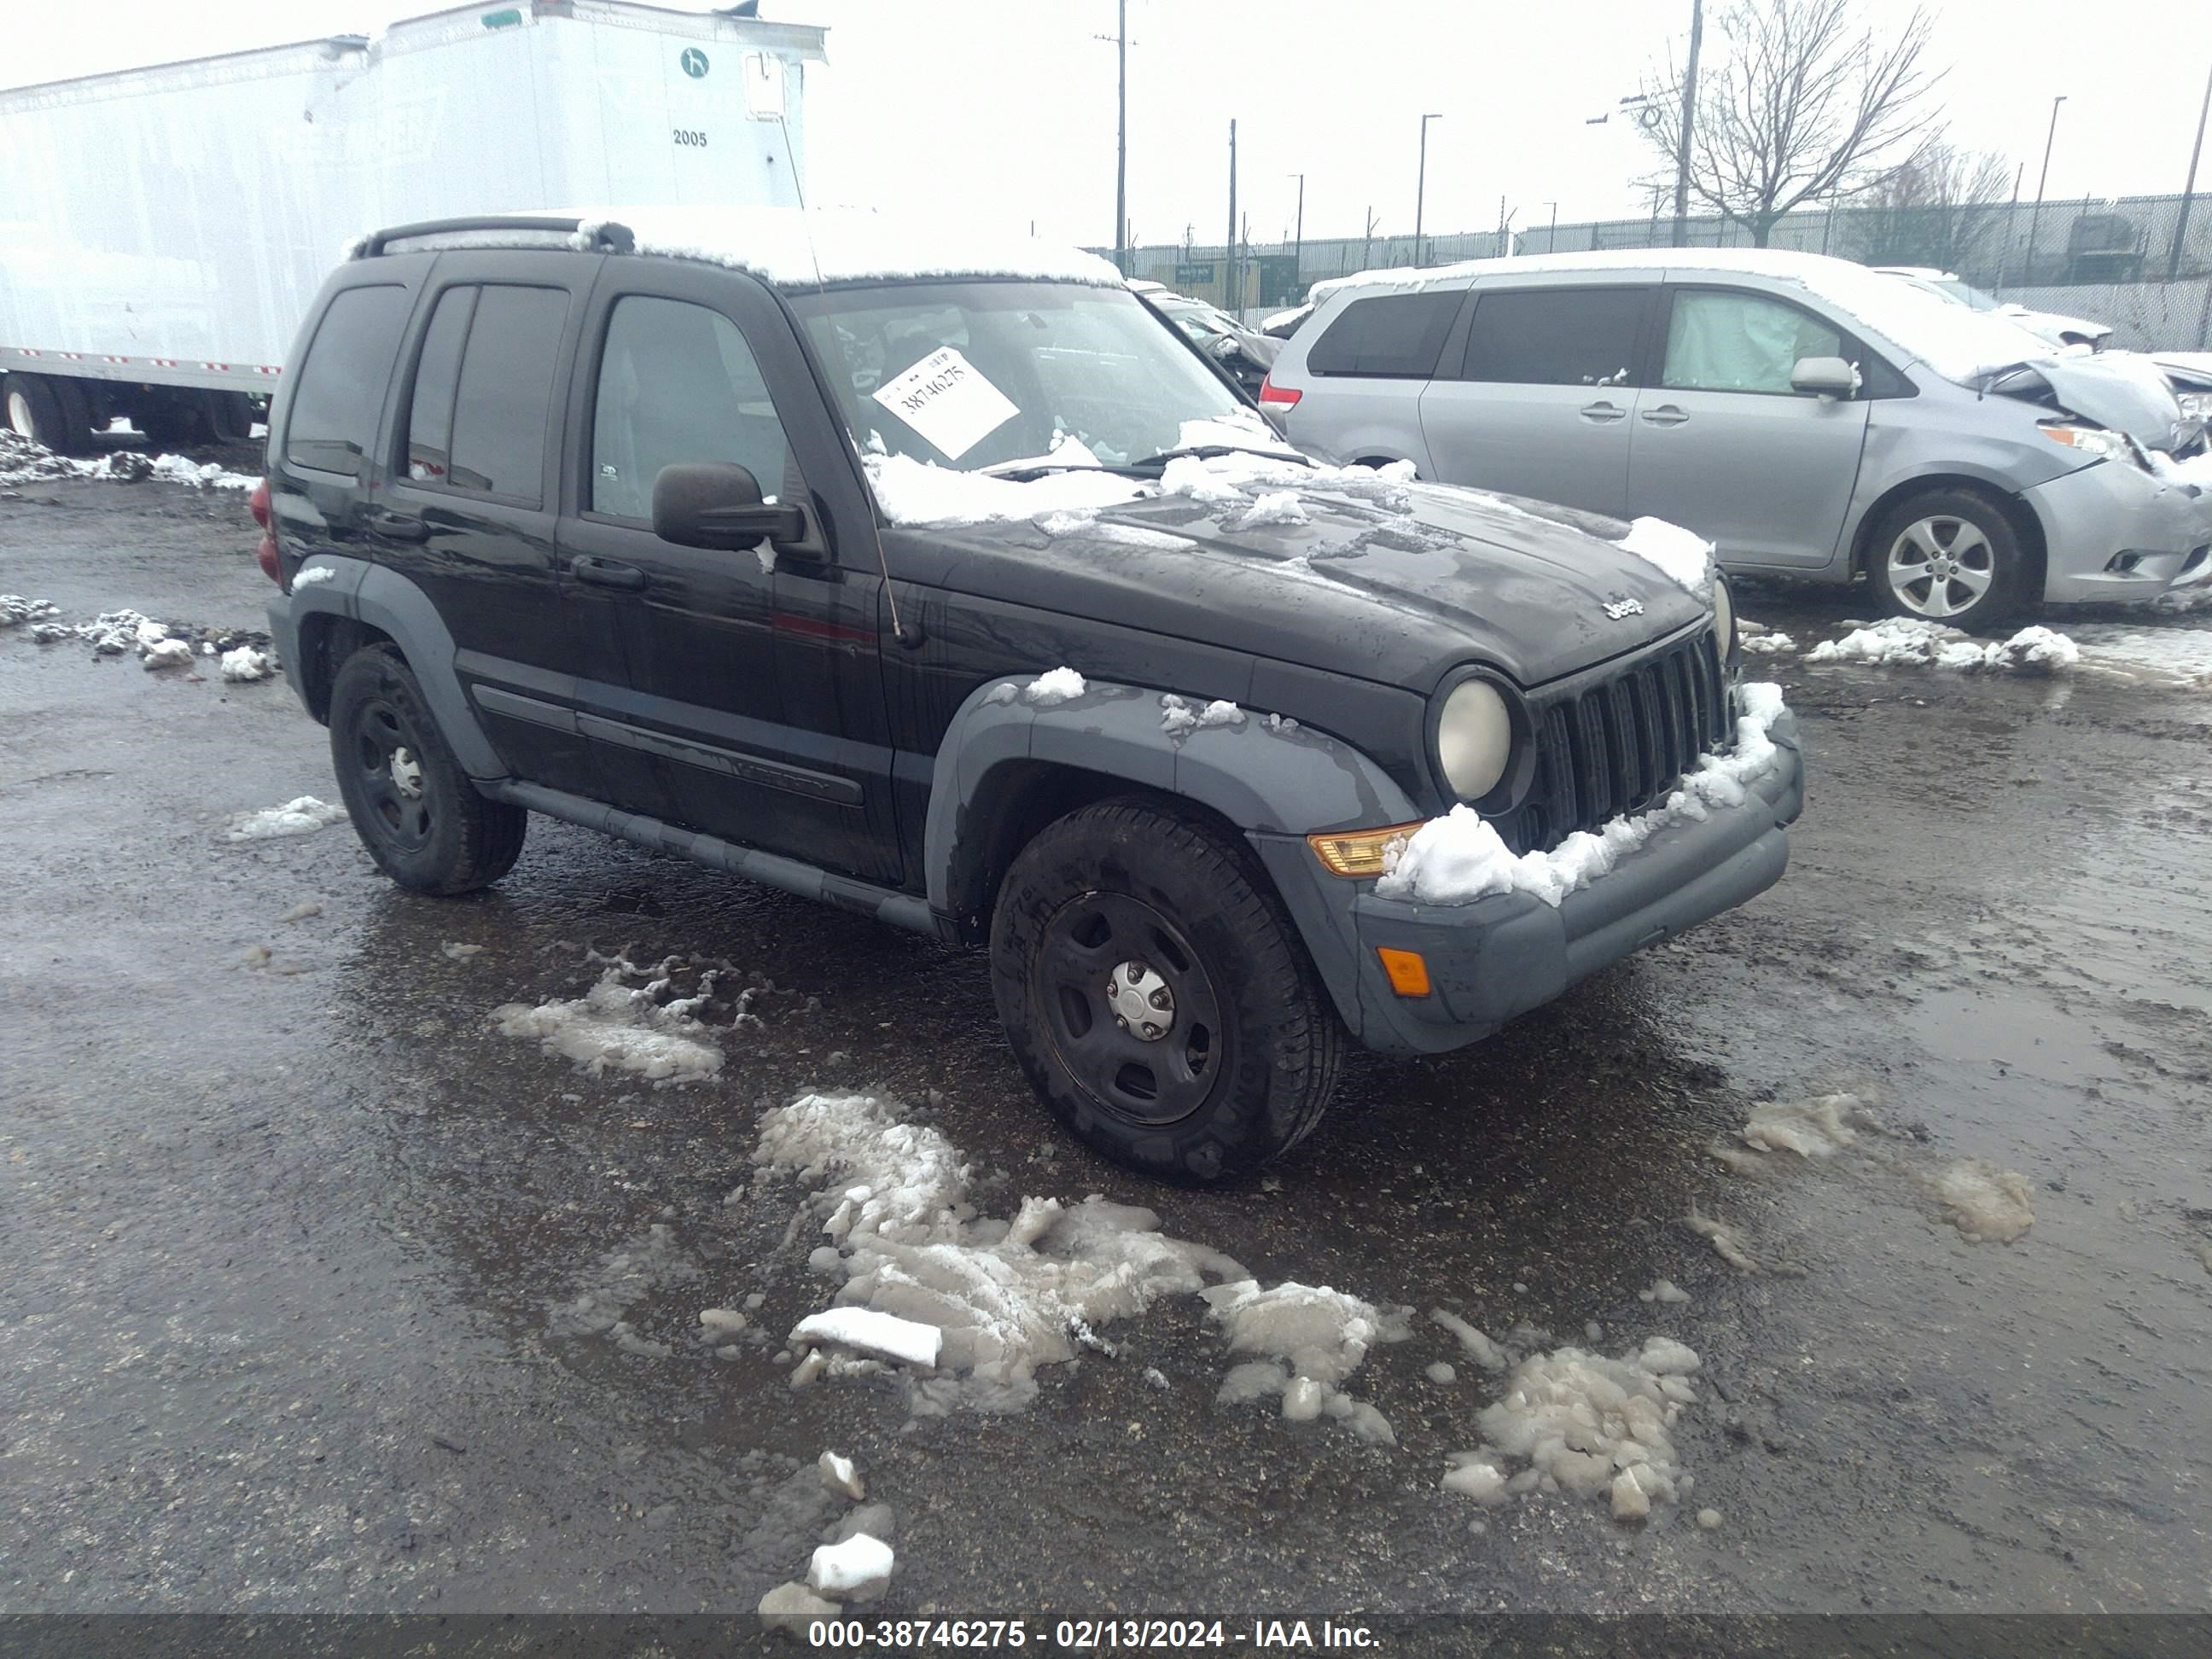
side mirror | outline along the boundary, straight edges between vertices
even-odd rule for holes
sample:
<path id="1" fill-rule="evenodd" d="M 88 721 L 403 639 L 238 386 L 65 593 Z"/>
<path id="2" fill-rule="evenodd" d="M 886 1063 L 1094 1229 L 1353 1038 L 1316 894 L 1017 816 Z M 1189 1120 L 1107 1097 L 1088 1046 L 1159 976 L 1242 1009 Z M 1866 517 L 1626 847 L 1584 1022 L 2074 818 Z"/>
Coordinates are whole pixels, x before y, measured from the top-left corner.
<path id="1" fill-rule="evenodd" d="M 1860 388 L 1860 376 L 1853 365 L 1843 358 L 1835 356 L 1802 357 L 1793 367 L 1790 383 L 1794 391 L 1816 394 L 1826 398 L 1849 398 Z"/>
<path id="2" fill-rule="evenodd" d="M 797 540 L 805 533 L 805 516 L 798 506 L 765 503 L 758 481 L 746 467 L 732 463 L 696 463 L 667 465 L 656 476 L 651 496 L 653 532 L 663 539 L 681 545 L 718 550 L 751 549 L 764 538 L 777 544 Z"/>

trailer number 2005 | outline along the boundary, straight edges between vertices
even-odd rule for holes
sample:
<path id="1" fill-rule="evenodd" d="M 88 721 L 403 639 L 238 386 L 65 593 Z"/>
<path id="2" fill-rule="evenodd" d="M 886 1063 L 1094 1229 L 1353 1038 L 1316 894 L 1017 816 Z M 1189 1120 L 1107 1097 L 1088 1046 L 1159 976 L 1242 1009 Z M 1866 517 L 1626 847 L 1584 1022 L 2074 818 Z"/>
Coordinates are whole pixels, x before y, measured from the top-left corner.
<path id="1" fill-rule="evenodd" d="M 680 147 L 704 148 L 708 146 L 708 136 L 703 131 L 677 128 L 672 130 L 672 139 L 675 145 Z"/>

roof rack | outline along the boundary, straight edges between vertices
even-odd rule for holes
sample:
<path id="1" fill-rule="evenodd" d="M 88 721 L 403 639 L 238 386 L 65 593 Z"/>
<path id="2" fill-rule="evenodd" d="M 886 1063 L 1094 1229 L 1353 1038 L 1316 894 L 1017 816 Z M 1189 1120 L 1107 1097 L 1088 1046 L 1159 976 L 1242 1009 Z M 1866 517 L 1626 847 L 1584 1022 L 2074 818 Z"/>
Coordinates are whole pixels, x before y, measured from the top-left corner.
<path id="1" fill-rule="evenodd" d="M 379 230 L 363 238 L 356 258 L 374 258 L 384 253 L 391 243 L 424 236 L 478 232 L 520 231 L 575 234 L 588 222 L 577 217 L 513 215 L 465 216 L 416 222 Z M 634 251 L 635 238 L 627 226 L 602 221 L 596 225 L 594 245 L 610 252 L 626 253 Z"/>

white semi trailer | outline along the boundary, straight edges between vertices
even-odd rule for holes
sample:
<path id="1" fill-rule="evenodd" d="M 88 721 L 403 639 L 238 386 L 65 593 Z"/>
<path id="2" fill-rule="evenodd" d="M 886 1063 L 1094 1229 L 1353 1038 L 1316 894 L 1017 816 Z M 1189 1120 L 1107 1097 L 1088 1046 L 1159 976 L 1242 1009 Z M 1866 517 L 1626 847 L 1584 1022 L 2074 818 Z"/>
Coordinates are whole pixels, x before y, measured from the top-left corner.
<path id="1" fill-rule="evenodd" d="M 244 435 L 258 402 L 270 394 L 309 302 L 350 238 L 369 228 L 476 214 L 595 204 L 791 205 L 804 188 L 804 91 L 808 66 L 823 62 L 823 28 L 757 19 L 750 4 L 702 15 L 611 0 L 493 0 L 396 23 L 378 37 L 342 36 L 0 92 L 0 413 L 15 432 L 67 454 L 119 415 L 163 445 Z"/>

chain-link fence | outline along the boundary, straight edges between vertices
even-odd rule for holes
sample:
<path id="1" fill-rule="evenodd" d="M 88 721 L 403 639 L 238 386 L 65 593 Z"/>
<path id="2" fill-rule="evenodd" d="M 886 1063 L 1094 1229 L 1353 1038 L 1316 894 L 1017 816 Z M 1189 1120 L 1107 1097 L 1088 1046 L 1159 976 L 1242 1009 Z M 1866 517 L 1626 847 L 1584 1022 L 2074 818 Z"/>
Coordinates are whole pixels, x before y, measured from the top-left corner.
<path id="1" fill-rule="evenodd" d="M 1955 274 L 2002 300 L 2108 324 L 2116 343 L 2137 349 L 2212 349 L 2212 200 L 2172 196 L 1902 207 L 1832 205 L 1791 213 L 1772 227 L 1767 245 L 1881 264 L 1929 267 Z M 1312 283 L 1360 271 L 1528 254 L 1667 246 L 1674 239 L 1671 215 L 1540 226 L 1503 234 L 1497 231 L 1424 235 L 1332 239 L 1238 246 L 1232 262 L 1221 245 L 1146 246 L 1132 250 L 1131 273 L 1254 318 L 1302 303 Z M 1747 247 L 1754 244 L 1748 227 L 1706 216 L 1690 220 L 1686 240 L 1695 247 Z"/>

